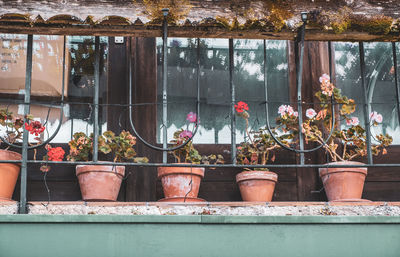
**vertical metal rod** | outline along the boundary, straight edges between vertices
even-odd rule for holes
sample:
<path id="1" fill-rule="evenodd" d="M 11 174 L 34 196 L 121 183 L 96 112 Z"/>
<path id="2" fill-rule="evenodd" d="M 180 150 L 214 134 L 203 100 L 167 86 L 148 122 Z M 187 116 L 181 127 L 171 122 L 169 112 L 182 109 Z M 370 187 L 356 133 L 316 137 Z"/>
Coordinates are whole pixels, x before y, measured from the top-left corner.
<path id="1" fill-rule="evenodd" d="M 332 81 L 332 60 L 333 62 L 332 57 L 332 48 L 331 41 L 328 41 L 328 53 L 329 67 L 329 71 L 330 81 L 332 84 L 333 79 Z"/>
<path id="2" fill-rule="evenodd" d="M 163 115 L 163 119 L 162 123 L 163 129 L 163 149 L 167 148 L 168 140 L 167 130 L 168 116 L 167 94 L 167 82 L 168 64 L 167 60 L 168 50 L 167 45 L 168 47 L 168 25 L 166 16 L 168 15 L 168 11 L 164 13 L 163 28 L 163 67 L 162 71 L 163 93 L 162 97 L 163 107 L 163 112 L 162 110 Z M 167 163 L 167 151 L 163 151 L 163 163 Z"/>
<path id="3" fill-rule="evenodd" d="M 196 107 L 197 113 L 197 126 L 199 126 L 200 118 L 200 92 L 200 75 L 201 71 L 200 54 L 200 38 L 197 38 L 197 79 L 196 83 L 197 91 L 197 103 Z"/>
<path id="4" fill-rule="evenodd" d="M 99 97 L 100 75 L 100 40 L 99 36 L 95 36 L 95 53 L 94 74 L 94 79 L 95 83 L 94 88 L 94 97 L 93 101 L 94 109 L 94 119 L 93 132 L 94 136 L 93 141 L 93 161 L 96 162 L 98 161 L 98 147 L 99 125 Z"/>
<path id="5" fill-rule="evenodd" d="M 63 108 L 64 106 L 64 97 L 65 83 L 65 79 L 66 61 L 66 37 L 64 34 L 63 39 L 63 52 L 62 69 L 63 69 L 62 74 L 62 89 L 63 91 L 61 95 L 61 103 Z"/>
<path id="6" fill-rule="evenodd" d="M 29 133 L 24 127 L 23 132 L 22 154 L 21 175 L 20 202 L 19 203 L 19 213 L 23 214 L 27 213 L 27 194 L 26 196 L 27 190 L 27 170 L 28 148 Z M 25 82 L 24 113 L 24 124 L 27 123 L 27 115 L 29 114 L 30 110 L 31 83 L 32 69 L 32 64 L 33 42 L 33 35 L 28 35 L 27 46 L 26 74 Z"/>
<path id="7" fill-rule="evenodd" d="M 361 84 L 363 92 L 364 104 L 363 102 L 364 122 L 366 131 L 366 135 L 367 151 L 368 164 L 373 164 L 373 160 L 371 148 L 371 137 L 369 113 L 370 104 L 368 98 L 368 89 L 366 85 L 365 78 L 366 77 L 365 70 L 365 59 L 364 46 L 363 42 L 359 42 L 360 65 Z"/>
<path id="8" fill-rule="evenodd" d="M 392 42 L 393 60 L 394 74 L 395 78 L 396 96 L 397 109 L 398 119 L 399 125 L 400 123 L 400 91 L 398 79 L 398 69 L 397 58 L 396 43 L 394 42 Z"/>
<path id="9" fill-rule="evenodd" d="M 235 86 L 233 82 L 234 64 L 234 51 L 233 40 L 231 37 L 229 40 L 229 81 L 230 85 L 231 101 L 231 160 L 233 164 L 236 164 L 236 120 L 235 109 L 234 107 L 236 99 L 235 92 Z"/>
<path id="10" fill-rule="evenodd" d="M 133 92 L 132 87 L 133 80 L 132 75 L 132 37 L 129 37 L 128 57 L 128 77 L 129 89 L 129 93 L 128 97 L 130 106 L 129 107 L 129 116 L 131 120 L 132 114 L 132 105 L 131 107 L 132 101 L 132 96 Z M 136 70 L 135 69 L 134 77 L 135 82 L 134 80 L 135 89 L 137 85 L 136 80 Z M 136 42 L 135 47 L 135 51 L 137 48 L 137 38 L 135 38 Z M 135 60 L 137 57 L 137 55 L 135 55 Z M 136 65 L 133 68 L 136 69 Z M 136 100 L 135 103 L 137 103 Z"/>
<path id="11" fill-rule="evenodd" d="M 298 67 L 297 72 L 297 104 L 298 110 L 299 140 L 299 150 L 302 151 L 304 150 L 304 147 L 303 134 L 301 133 L 302 129 L 303 118 L 302 117 L 302 78 L 303 67 L 304 51 L 304 43 L 305 29 L 306 23 L 304 22 L 301 28 L 300 37 L 300 56 L 298 60 L 297 59 L 297 63 L 296 67 Z M 300 152 L 300 164 L 305 164 L 305 160 L 303 152 Z"/>
<path id="12" fill-rule="evenodd" d="M 268 90 L 267 71 L 267 64 L 266 45 L 266 41 L 264 38 L 263 43 L 263 55 L 264 71 L 263 69 L 264 77 L 264 89 L 265 99 L 266 103 L 265 103 L 266 121 L 269 128 L 269 109 L 268 94 Z"/>
<path id="13" fill-rule="evenodd" d="M 71 120 L 71 127 L 70 138 L 72 141 L 73 136 L 74 132 L 73 134 L 74 128 L 73 118 L 71 118 L 70 122 Z"/>

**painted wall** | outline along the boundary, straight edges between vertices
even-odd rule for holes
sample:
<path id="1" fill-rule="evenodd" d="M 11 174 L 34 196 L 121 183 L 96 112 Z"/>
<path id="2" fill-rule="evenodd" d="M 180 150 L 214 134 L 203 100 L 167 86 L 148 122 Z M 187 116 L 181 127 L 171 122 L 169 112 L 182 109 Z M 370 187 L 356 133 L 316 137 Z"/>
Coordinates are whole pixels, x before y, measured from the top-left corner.
<path id="1" fill-rule="evenodd" d="M 96 216 L 65 215 L 61 216 L 21 215 L 2 215 L 0 219 L 0 257 L 39 256 L 43 257 L 50 256 L 108 256 L 161 256 L 165 257 L 194 256 L 253 256 L 305 256 L 309 257 L 318 256 L 400 256 L 400 217 L 349 217 L 331 216 L 313 217 L 307 216 L 299 217 L 293 216 L 273 217 L 219 216 Z"/>

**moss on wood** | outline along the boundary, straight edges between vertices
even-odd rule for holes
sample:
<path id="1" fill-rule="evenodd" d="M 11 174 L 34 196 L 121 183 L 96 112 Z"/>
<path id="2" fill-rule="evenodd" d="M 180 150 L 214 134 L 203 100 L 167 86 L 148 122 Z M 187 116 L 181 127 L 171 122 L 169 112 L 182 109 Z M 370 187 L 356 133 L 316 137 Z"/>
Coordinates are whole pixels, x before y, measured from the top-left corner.
<path id="1" fill-rule="evenodd" d="M 393 18 L 382 15 L 372 16 L 373 17 L 368 17 L 361 15 L 352 15 L 351 20 L 351 29 L 359 31 L 362 31 L 374 34 L 384 34 L 382 35 L 388 34 L 391 30 L 391 29 L 393 22 Z"/>
<path id="2" fill-rule="evenodd" d="M 180 20 L 184 20 L 192 7 L 189 0 L 143 0 L 144 5 L 146 14 L 150 20 L 149 24 L 153 25 L 154 24 L 161 24 L 164 18 L 163 14 L 162 9 L 166 8 L 170 9 L 167 17 L 167 23 L 176 25 Z"/>

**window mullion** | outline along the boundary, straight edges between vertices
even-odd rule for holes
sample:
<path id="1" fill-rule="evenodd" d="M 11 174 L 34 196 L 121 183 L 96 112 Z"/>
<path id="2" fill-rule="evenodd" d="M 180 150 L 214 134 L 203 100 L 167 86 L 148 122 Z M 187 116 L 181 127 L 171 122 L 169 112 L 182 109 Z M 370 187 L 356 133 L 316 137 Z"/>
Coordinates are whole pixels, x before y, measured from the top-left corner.
<path id="1" fill-rule="evenodd" d="M 400 124 L 400 90 L 398 80 L 398 75 L 397 60 L 396 43 L 392 41 L 393 62 L 394 72 L 395 79 L 396 95 L 397 111 L 399 126 Z"/>
<path id="2" fill-rule="evenodd" d="M 234 51 L 233 40 L 231 37 L 229 40 L 229 79 L 231 98 L 231 158 L 232 164 L 236 164 L 236 120 L 235 109 L 234 107 L 236 99 L 235 92 L 235 86 L 233 82 L 234 62 Z"/>
<path id="3" fill-rule="evenodd" d="M 364 46 L 363 42 L 359 42 L 360 62 L 361 84 L 363 92 L 364 101 L 363 105 L 364 119 L 366 134 L 367 152 L 368 164 L 373 164 L 373 160 L 371 148 L 371 138 L 370 123 L 369 114 L 370 104 L 368 98 L 367 88 L 365 80 L 365 57 Z"/>
<path id="4" fill-rule="evenodd" d="M 19 201 L 19 213 L 24 214 L 27 212 L 26 206 L 27 202 L 27 170 L 28 148 L 29 133 L 24 126 L 23 132 L 22 153 L 21 176 L 20 203 Z M 24 124 L 28 123 L 27 122 L 27 116 L 30 111 L 31 84 L 32 72 L 32 63 L 33 41 L 33 35 L 29 34 L 27 39 L 27 50 L 26 73 L 25 82 L 24 113 Z"/>
<path id="5" fill-rule="evenodd" d="M 98 146 L 99 124 L 99 98 L 100 66 L 99 64 L 100 60 L 100 40 L 99 36 L 95 36 L 95 53 L 94 74 L 94 80 L 95 84 L 94 89 L 94 98 L 93 100 L 94 116 L 93 135 L 94 133 L 93 142 L 93 161 L 96 162 L 98 161 Z"/>

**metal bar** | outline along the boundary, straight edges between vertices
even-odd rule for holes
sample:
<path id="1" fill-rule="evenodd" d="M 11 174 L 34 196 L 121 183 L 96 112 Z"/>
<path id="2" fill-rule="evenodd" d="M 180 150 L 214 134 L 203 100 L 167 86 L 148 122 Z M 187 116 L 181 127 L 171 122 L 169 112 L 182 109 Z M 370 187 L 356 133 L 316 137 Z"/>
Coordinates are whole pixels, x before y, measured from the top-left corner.
<path id="1" fill-rule="evenodd" d="M 19 213 L 23 214 L 27 213 L 27 207 L 26 209 L 27 199 L 27 169 L 28 151 L 28 147 L 29 133 L 24 126 L 23 133 L 22 153 L 21 174 L 21 181 L 20 196 L 19 209 Z M 25 88 L 25 92 L 24 100 L 26 104 L 24 106 L 24 124 L 28 123 L 27 116 L 30 111 L 30 102 L 31 90 L 32 68 L 33 42 L 33 35 L 28 35 L 27 42 L 27 50 L 26 69 Z"/>
<path id="2" fill-rule="evenodd" d="M 197 62 L 197 75 L 196 73 L 197 78 L 196 82 L 197 96 L 196 110 L 197 114 L 196 123 L 196 127 L 200 126 L 199 125 L 200 119 L 200 92 L 201 94 L 200 87 L 200 77 L 201 71 L 200 54 L 201 56 L 200 47 L 200 38 L 197 38 L 197 56 L 196 54 Z"/>
<path id="3" fill-rule="evenodd" d="M 359 42 L 360 65 L 361 85 L 362 86 L 364 103 L 363 104 L 364 120 L 366 132 L 367 155 L 368 160 L 368 164 L 372 164 L 373 162 L 373 158 L 371 148 L 371 134 L 370 127 L 369 110 L 370 104 L 368 98 L 368 89 L 366 85 L 365 78 L 365 59 L 364 46 L 363 42 Z"/>
<path id="4" fill-rule="evenodd" d="M 161 166 L 174 167 L 194 167 L 217 168 L 236 168 L 240 169 L 247 168 L 317 168 L 330 167 L 334 168 L 339 167 L 400 167 L 400 163 L 371 164 L 362 164 L 364 163 L 356 164 L 343 165 L 317 164 L 282 164 L 250 165 L 224 164 L 211 164 L 207 165 L 205 164 L 177 163 L 140 163 L 126 162 L 122 162 L 117 165 L 129 166 L 148 167 L 157 167 Z M 27 164 L 45 164 L 68 165 L 82 165 L 80 164 L 89 165 L 114 165 L 115 167 L 115 162 L 106 161 L 104 162 L 95 162 L 91 161 L 87 162 L 83 161 L 78 161 L 74 162 L 70 161 L 64 161 L 58 162 L 39 160 L 27 160 Z M 0 160 L 0 163 L 22 163 L 22 160 Z"/>
<path id="5" fill-rule="evenodd" d="M 168 141 L 167 128 L 168 118 L 167 89 L 168 83 L 167 85 L 168 65 L 168 58 L 167 60 L 168 52 L 167 46 L 168 44 L 168 25 L 166 15 L 167 17 L 168 13 L 167 11 L 165 14 L 164 12 L 163 29 L 163 66 L 162 71 L 163 93 L 162 97 L 163 107 L 162 111 L 163 115 L 162 117 L 163 141 L 163 148 L 167 148 L 168 146 Z M 163 163 L 167 163 L 167 151 L 163 151 Z"/>
<path id="6" fill-rule="evenodd" d="M 332 71 L 333 73 L 332 69 L 333 71 L 332 66 L 332 48 L 331 41 L 328 41 L 328 53 L 329 67 L 329 71 L 330 81 L 332 84 Z"/>
<path id="7" fill-rule="evenodd" d="M 94 74 L 94 79 L 95 83 L 94 90 L 94 98 L 93 100 L 94 114 L 93 135 L 94 133 L 93 144 L 93 161 L 96 162 L 98 161 L 98 147 L 99 125 L 99 97 L 100 67 L 99 62 L 100 64 L 100 40 L 99 36 L 95 36 L 95 53 Z"/>
<path id="8" fill-rule="evenodd" d="M 399 125 L 400 123 L 400 91 L 398 77 L 398 69 L 397 58 L 396 43 L 394 42 L 392 42 L 393 60 L 394 74 L 395 78 L 396 96 L 397 109 L 398 119 Z"/>
<path id="9" fill-rule="evenodd" d="M 233 82 L 234 64 L 234 49 L 233 40 L 231 37 L 229 40 L 229 79 L 231 98 L 231 162 L 236 165 L 236 115 L 234 106 L 235 104 L 236 99 L 235 92 L 235 86 Z"/>
<path id="10" fill-rule="evenodd" d="M 304 42 L 305 30 L 306 22 L 304 22 L 301 28 L 300 37 L 300 56 L 298 60 L 296 60 L 297 62 L 296 67 L 298 67 L 297 74 L 297 100 L 298 114 L 299 134 L 298 132 L 299 138 L 299 150 L 303 152 L 304 148 L 303 134 L 301 133 L 302 129 L 303 118 L 301 117 L 303 116 L 302 109 L 302 74 L 303 70 L 304 48 Z M 300 151 L 300 164 L 304 164 L 305 162 L 304 153 Z"/>

